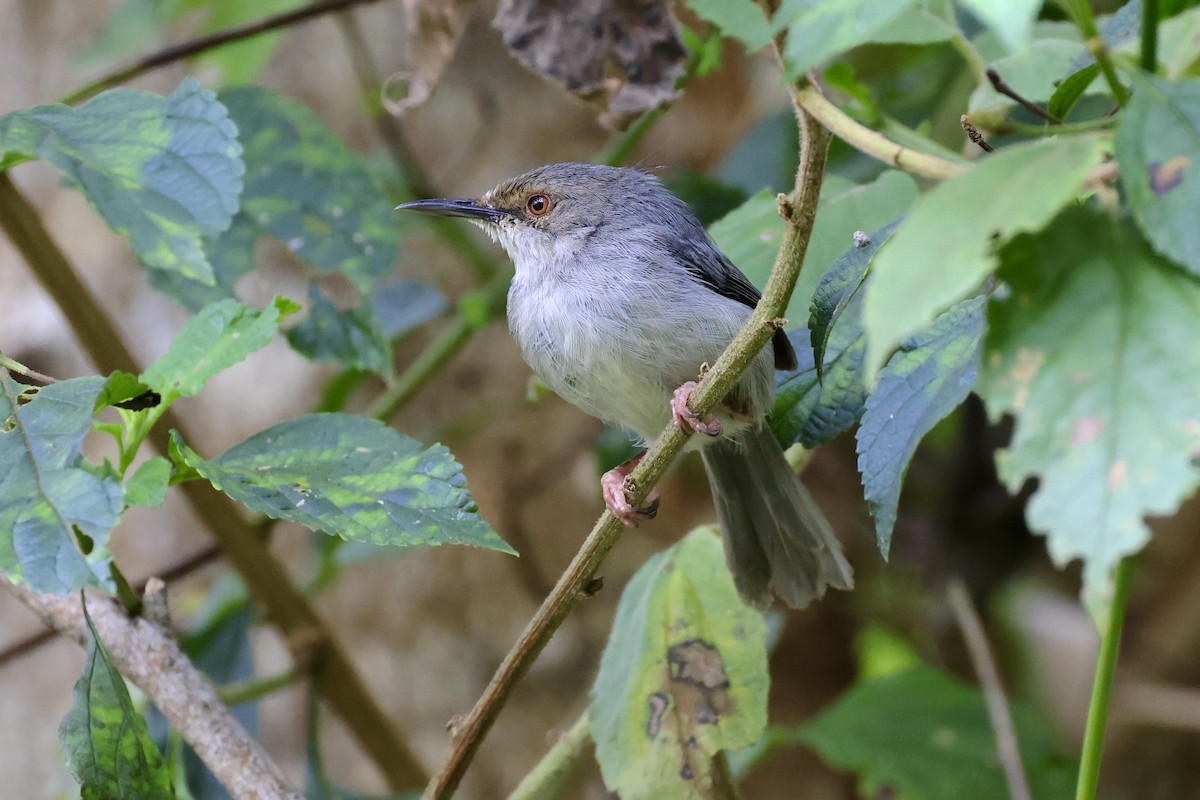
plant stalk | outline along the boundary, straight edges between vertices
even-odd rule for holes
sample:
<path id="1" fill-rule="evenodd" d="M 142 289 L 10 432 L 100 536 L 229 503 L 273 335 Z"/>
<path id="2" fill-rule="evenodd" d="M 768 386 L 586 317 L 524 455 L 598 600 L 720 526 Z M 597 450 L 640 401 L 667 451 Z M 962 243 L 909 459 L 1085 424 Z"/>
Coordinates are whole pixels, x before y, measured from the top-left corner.
<path id="1" fill-rule="evenodd" d="M 1107 723 L 1122 632 L 1131 591 L 1135 563 L 1132 557 L 1125 557 L 1117 567 L 1114 579 L 1114 595 L 1104 626 L 1086 725 L 1076 796 L 1076 800 L 1095 800 L 1098 788 L 1106 723 Z"/>

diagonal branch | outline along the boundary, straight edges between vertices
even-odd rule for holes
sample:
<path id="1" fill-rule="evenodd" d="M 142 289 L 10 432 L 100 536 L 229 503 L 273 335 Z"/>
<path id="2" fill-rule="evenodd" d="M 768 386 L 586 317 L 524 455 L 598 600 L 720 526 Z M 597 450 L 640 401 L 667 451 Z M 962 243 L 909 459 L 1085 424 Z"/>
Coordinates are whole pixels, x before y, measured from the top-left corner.
<path id="1" fill-rule="evenodd" d="M 797 109 L 804 142 L 794 190 L 790 197 L 781 197 L 780 206 L 788 225 L 763 296 L 742 330 L 711 369 L 702 377 L 689 403 L 701 417 L 730 392 L 745 369 L 776 332 L 798 276 L 814 222 L 830 134 L 808 114 Z M 607 510 L 599 519 L 583 545 L 495 673 L 476 704 L 456 728 L 451 750 L 442 768 L 426 789 L 424 800 L 447 800 L 453 793 L 516 683 L 520 680 L 573 608 L 586 596 L 595 573 L 620 536 L 624 526 Z M 629 498 L 636 507 L 663 475 L 691 435 L 670 424 L 662 431 L 629 479 L 636 488 Z"/>
<path id="2" fill-rule="evenodd" d="M 323 0 L 304 7 L 169 46 L 146 56 L 131 64 L 113 71 L 78 89 L 61 100 L 64 104 L 77 104 L 104 90 L 114 87 L 142 74 L 186 58 L 229 44 L 293 25 L 327 14 L 344 10 L 353 6 L 376 2 L 379 0 Z"/>
<path id="3" fill-rule="evenodd" d="M 210 531 L 224 555 L 241 574 L 253 598 L 265 608 L 268 618 L 281 632 L 299 662 L 310 656 L 327 671 L 323 687 L 325 699 L 348 727 L 395 790 L 412 788 L 425 780 L 425 771 L 367 688 L 356 668 L 329 628 L 275 557 L 236 503 L 204 482 L 190 481 L 179 485 L 189 505 Z M 42 284 L 62 310 L 79 342 L 102 374 L 120 370 L 139 375 L 142 371 L 124 344 L 110 317 L 101 307 L 43 225 L 38 213 L 5 173 L 0 173 L 0 224 Z M 149 436 L 157 451 L 166 454 L 168 429 L 178 429 L 185 439 L 191 438 L 181 419 L 169 408 Z"/>
<path id="4" fill-rule="evenodd" d="M 302 800 L 303 795 L 286 785 L 281 771 L 258 742 L 246 731 L 219 697 L 215 689 L 187 657 L 167 628 L 146 618 L 129 618 L 116 600 L 92 594 L 87 605 L 98 635 L 109 651 L 119 672 L 141 688 L 235 799 L 279 798 L 283 800 Z M 88 635 L 79 594 L 53 595 L 39 593 L 0 577 L 1 585 L 64 637 L 85 645 Z"/>

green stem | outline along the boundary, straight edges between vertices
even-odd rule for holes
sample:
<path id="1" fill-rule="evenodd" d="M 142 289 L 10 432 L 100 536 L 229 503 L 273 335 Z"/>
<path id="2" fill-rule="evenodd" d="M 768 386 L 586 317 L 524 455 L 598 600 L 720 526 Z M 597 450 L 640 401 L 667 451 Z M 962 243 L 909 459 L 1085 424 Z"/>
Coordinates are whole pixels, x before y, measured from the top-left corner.
<path id="1" fill-rule="evenodd" d="M 506 800 L 551 800 L 564 794 L 570 787 L 576 772 L 591 744 L 589 717 L 586 710 L 567 731 L 561 735 L 547 753 L 524 778 Z"/>
<path id="2" fill-rule="evenodd" d="M 1092 800 L 1096 797 L 1103 751 L 1103 744 L 1122 632 L 1132 585 L 1135 562 L 1132 557 L 1126 557 L 1118 565 L 1115 576 L 1114 596 L 1104 626 L 1086 725 L 1076 796 L 1076 800 Z"/>
<path id="3" fill-rule="evenodd" d="M 988 130 L 992 134 L 1013 133 L 1026 136 L 1046 136 L 1069 135 L 1109 129 L 1115 126 L 1119 118 L 1115 116 L 1090 120 L 1057 124 L 1034 124 L 1008 120 Z"/>
<path id="4" fill-rule="evenodd" d="M 1158 0 L 1143 0 L 1140 58 L 1140 65 L 1143 70 L 1152 74 L 1157 71 L 1157 38 L 1159 11 Z"/>
<path id="5" fill-rule="evenodd" d="M 1065 0 L 1064 6 L 1083 35 L 1086 47 L 1096 60 L 1115 100 L 1119 106 L 1124 106 L 1128 99 L 1128 90 L 1120 83 L 1109 49 L 1100 32 L 1094 17 L 1089 0 Z"/>
<path id="6" fill-rule="evenodd" d="M 304 675 L 303 671 L 292 668 L 278 674 L 258 679 L 229 684 L 219 687 L 217 691 L 223 702 L 231 709 L 241 705 L 253 702 L 291 685 Z"/>
<path id="7" fill-rule="evenodd" d="M 803 143 L 795 187 L 790 197 L 781 198 L 781 208 L 788 225 L 762 298 L 747 322 L 712 368 L 702 376 L 690 400 L 693 410 L 703 416 L 731 391 L 737 380 L 777 330 L 797 279 L 811 234 L 830 140 L 830 133 L 798 106 Z M 424 792 L 424 800 L 446 800 L 452 796 L 474 756 L 515 686 L 572 610 L 587 594 L 586 588 L 623 531 L 623 524 L 607 510 L 600 516 L 582 546 L 502 662 L 472 710 L 462 720 L 446 761 Z M 629 502 L 639 505 L 683 448 L 690 434 L 670 423 L 661 432 L 630 477 Z"/>

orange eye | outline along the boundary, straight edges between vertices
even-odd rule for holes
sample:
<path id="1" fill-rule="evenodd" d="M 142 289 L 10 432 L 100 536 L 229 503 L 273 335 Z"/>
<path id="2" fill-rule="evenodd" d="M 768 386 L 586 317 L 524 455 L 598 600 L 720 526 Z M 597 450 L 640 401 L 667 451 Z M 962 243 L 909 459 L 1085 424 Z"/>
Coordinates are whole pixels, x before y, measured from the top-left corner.
<path id="1" fill-rule="evenodd" d="M 536 217 L 541 217 L 548 213 L 552 209 L 553 204 L 550 198 L 544 194 L 534 194 L 527 199 L 526 207 L 527 211 L 532 215 Z"/>

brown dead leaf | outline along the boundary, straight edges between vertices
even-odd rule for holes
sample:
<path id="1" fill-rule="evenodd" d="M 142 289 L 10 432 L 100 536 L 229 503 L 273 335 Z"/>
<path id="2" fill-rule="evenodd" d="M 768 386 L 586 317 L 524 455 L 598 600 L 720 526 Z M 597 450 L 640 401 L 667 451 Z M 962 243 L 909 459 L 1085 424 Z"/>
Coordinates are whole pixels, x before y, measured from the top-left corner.
<path id="1" fill-rule="evenodd" d="M 470 13 L 474 0 L 403 0 L 408 36 L 408 61 L 414 67 L 410 70 L 393 74 L 385 83 L 383 95 L 385 105 L 392 114 L 398 116 L 426 101 L 431 95 L 437 83 L 456 50 Z"/>
<path id="2" fill-rule="evenodd" d="M 683 73 L 686 51 L 668 0 L 503 0 L 493 23 L 511 51 L 524 65 L 553 80 L 586 101 L 596 102 L 603 107 L 601 123 L 620 129 L 627 126 L 642 113 L 672 101 L 678 94 L 675 85 Z"/>

